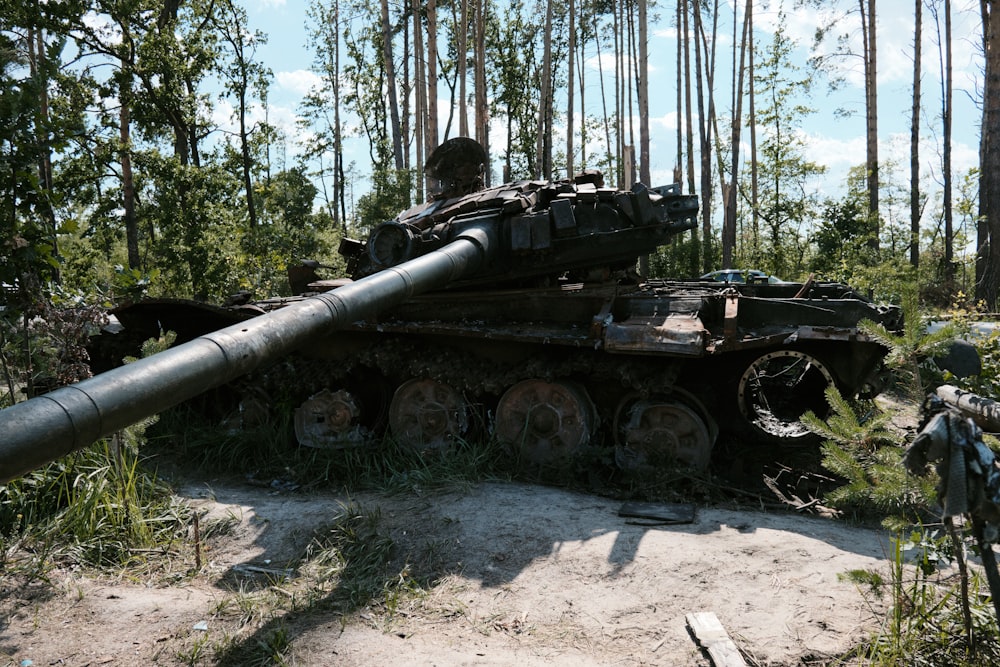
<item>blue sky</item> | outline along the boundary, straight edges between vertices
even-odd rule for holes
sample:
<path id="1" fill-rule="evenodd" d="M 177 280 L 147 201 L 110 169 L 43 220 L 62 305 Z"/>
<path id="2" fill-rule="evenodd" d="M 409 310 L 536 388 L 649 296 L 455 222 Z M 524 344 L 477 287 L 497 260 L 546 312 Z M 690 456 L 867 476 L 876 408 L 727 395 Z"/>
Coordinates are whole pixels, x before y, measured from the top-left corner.
<path id="1" fill-rule="evenodd" d="M 878 25 L 880 158 L 897 162 L 902 180 L 908 179 L 909 128 L 913 41 L 913 2 L 909 0 L 880 0 Z M 269 35 L 269 42 L 258 50 L 258 56 L 274 73 L 269 119 L 283 126 L 292 138 L 301 132 L 293 126 L 298 102 L 315 78 L 308 70 L 313 58 L 306 46 L 306 1 L 293 0 L 247 0 L 251 26 Z M 822 191 L 836 191 L 842 184 L 848 168 L 864 162 L 865 150 L 862 82 L 859 61 L 842 65 L 847 84 L 836 93 L 828 93 L 825 78 L 818 78 L 811 98 L 802 101 L 818 111 L 803 122 L 808 158 L 828 167 L 828 176 L 817 187 Z M 956 174 L 962 174 L 978 163 L 978 127 L 981 115 L 973 100 L 977 89 L 979 10 L 975 0 L 957 1 L 953 9 L 955 92 L 953 165 Z M 674 80 L 675 34 L 670 22 L 674 3 L 665 3 L 662 20 L 651 29 L 650 49 L 652 160 L 653 182 L 668 183 L 674 162 L 676 129 Z M 932 183 L 940 180 L 940 68 L 932 15 L 924 11 L 924 117 L 922 127 L 922 172 Z M 716 75 L 719 115 L 729 114 L 730 56 L 732 5 L 724 0 L 720 30 L 720 65 Z M 816 10 L 797 10 L 786 0 L 787 31 L 799 44 L 803 67 L 816 26 L 828 24 L 830 16 Z M 776 22 L 778 1 L 755 2 L 755 24 L 761 41 L 769 38 Z M 366 151 L 349 148 L 348 160 L 355 160 L 361 173 L 367 172 Z M 834 112 L 840 107 L 857 111 L 852 117 L 842 118 Z M 597 59 L 591 59 L 592 81 L 596 81 Z"/>

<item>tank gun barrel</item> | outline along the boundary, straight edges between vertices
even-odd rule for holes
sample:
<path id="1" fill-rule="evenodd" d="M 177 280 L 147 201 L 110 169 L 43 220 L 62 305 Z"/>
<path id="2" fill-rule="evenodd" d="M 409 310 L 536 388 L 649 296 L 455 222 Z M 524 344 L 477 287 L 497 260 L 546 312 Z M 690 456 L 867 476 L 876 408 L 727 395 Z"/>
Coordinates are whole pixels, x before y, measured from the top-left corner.
<path id="1" fill-rule="evenodd" d="M 495 226 L 484 224 L 467 227 L 448 245 L 339 288 L 203 336 L 179 346 L 17 404 L 0 411 L 0 483 L 4 483 L 107 436 L 123 428 L 245 374 L 296 349 L 311 338 L 344 326 L 396 305 L 410 297 L 445 286 L 477 271 L 496 249 Z"/>

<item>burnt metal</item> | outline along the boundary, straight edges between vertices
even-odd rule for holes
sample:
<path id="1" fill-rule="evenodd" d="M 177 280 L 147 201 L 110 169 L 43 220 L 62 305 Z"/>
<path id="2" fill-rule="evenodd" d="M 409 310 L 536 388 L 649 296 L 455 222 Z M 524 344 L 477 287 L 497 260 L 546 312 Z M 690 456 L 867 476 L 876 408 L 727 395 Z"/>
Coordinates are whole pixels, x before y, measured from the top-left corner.
<path id="1" fill-rule="evenodd" d="M 834 382 L 845 396 L 880 391 L 884 349 L 858 326 L 864 318 L 896 330 L 902 325 L 899 308 L 876 305 L 844 284 L 832 283 L 730 285 L 694 280 L 639 280 L 636 261 L 696 225 L 698 201 L 675 185 L 624 191 L 605 187 L 600 173 L 560 182 L 525 181 L 481 189 L 480 153 L 464 139 L 429 159 L 444 187 L 429 200 L 376 227 L 366 240 L 345 240 L 340 247 L 349 275 L 321 281 L 314 261 L 292 276 L 304 295 L 255 301 L 239 295 L 226 308 L 166 299 L 127 305 L 113 311 L 125 330 L 94 340 L 94 356 L 110 359 L 162 330 L 175 330 L 182 345 L 0 412 L 0 481 L 6 480 L 221 384 L 243 396 L 292 396 L 302 438 L 313 446 L 340 447 L 379 437 L 386 429 L 404 446 L 443 452 L 479 428 L 503 442 L 510 452 L 535 465 L 559 464 L 587 447 L 613 447 L 621 467 L 634 470 L 673 462 L 706 468 L 719 428 L 777 441 L 795 441 L 806 436 L 797 419 L 806 410 L 823 413 L 825 383 Z"/>

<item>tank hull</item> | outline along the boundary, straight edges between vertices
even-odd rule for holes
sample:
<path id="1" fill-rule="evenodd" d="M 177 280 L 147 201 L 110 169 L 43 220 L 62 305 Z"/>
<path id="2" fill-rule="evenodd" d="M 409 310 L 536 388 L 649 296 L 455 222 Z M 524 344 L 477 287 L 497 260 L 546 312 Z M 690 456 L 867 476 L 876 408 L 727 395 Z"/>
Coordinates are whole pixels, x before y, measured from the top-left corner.
<path id="1" fill-rule="evenodd" d="M 826 385 L 834 383 L 844 395 L 873 394 L 881 389 L 883 347 L 860 331 L 860 321 L 871 320 L 892 329 L 901 326 L 899 309 L 872 304 L 846 286 L 834 283 L 730 286 L 696 281 L 648 281 L 636 284 L 564 282 L 547 287 L 447 290 L 420 295 L 309 341 L 280 363 L 237 380 L 232 387 L 237 398 L 264 397 L 263 404 L 295 410 L 300 441 L 311 446 L 346 447 L 381 439 L 386 433 L 409 446 L 442 450 L 468 437 L 495 437 L 506 442 L 518 456 L 550 465 L 592 446 L 613 447 L 620 465 L 637 468 L 655 460 L 707 467 L 718 431 L 772 442 L 796 442 L 809 437 L 798 419 L 805 410 L 824 413 Z M 169 329 L 171 316 L 191 327 L 201 306 L 165 301 L 159 321 Z M 145 321 L 158 305 L 151 301 L 118 312 L 125 321 Z M 254 307 L 281 311 L 297 300 L 275 300 Z M 247 317 L 247 309 L 234 309 L 231 318 Z M 542 407 L 536 410 L 517 406 L 533 401 Z M 509 424 L 519 420 L 525 424 L 521 432 Z"/>

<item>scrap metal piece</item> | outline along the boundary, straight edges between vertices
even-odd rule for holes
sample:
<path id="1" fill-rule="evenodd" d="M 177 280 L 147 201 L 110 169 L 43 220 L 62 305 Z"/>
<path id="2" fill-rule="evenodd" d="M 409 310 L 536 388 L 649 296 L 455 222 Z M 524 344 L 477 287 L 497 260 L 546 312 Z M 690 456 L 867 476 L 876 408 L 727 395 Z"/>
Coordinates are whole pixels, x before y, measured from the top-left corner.
<path id="1" fill-rule="evenodd" d="M 689 524 L 694 522 L 696 513 L 695 505 L 688 503 L 658 503 L 631 501 L 623 504 L 618 512 L 618 516 L 629 519 L 638 519 L 643 521 L 642 525 L 668 525 Z M 638 523 L 640 522 L 628 521 L 625 523 Z"/>

